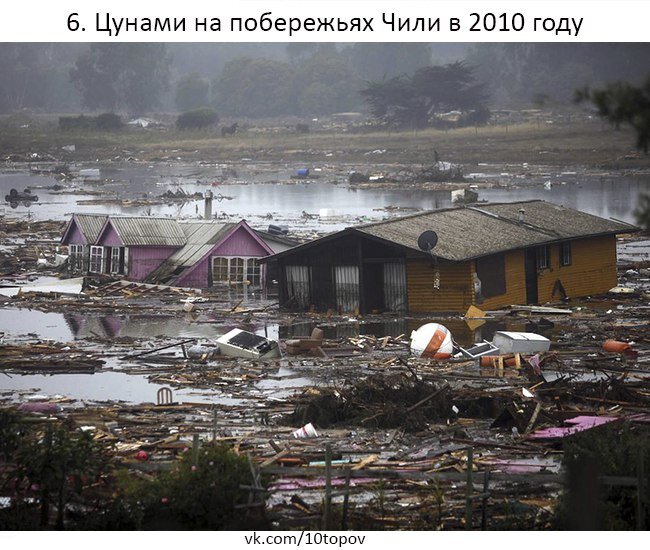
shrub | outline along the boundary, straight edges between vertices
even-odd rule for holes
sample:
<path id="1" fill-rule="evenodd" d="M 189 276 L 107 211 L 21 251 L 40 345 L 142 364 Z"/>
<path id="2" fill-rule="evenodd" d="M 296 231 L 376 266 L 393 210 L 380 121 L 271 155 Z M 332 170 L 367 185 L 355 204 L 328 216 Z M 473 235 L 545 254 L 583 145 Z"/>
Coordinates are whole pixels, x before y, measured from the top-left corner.
<path id="1" fill-rule="evenodd" d="M 642 426 L 634 426 L 627 424 L 618 425 L 613 423 L 565 438 L 563 442 L 564 451 L 563 464 L 566 470 L 567 485 L 562 494 L 555 516 L 555 528 L 566 529 L 617 529 L 632 529 L 638 526 L 639 519 L 636 515 L 637 488 L 618 485 L 610 486 L 600 483 L 601 476 L 629 477 L 637 477 L 640 459 L 644 462 L 643 471 L 650 472 L 650 430 Z M 646 525 L 650 524 L 650 508 L 645 507 L 642 523 Z"/>
<path id="2" fill-rule="evenodd" d="M 80 115 L 78 116 L 65 116 L 59 117 L 59 128 L 62 130 L 83 130 L 92 129 L 94 126 L 94 117 L 88 117 L 84 115 Z"/>
<path id="3" fill-rule="evenodd" d="M 252 485 L 251 474 L 247 458 L 236 454 L 228 446 L 208 444 L 200 449 L 197 465 L 193 463 L 192 453 L 188 452 L 183 457 L 177 468 L 170 472 L 162 475 L 148 492 L 148 497 L 154 497 L 155 501 L 149 503 L 146 517 L 162 518 L 166 516 L 182 528 L 197 529 L 213 529 L 228 528 L 242 518 L 245 511 L 236 508 L 237 505 L 246 503 L 249 491 L 241 490 L 240 485 Z"/>
<path id="4" fill-rule="evenodd" d="M 210 127 L 217 124 L 219 120 L 218 114 L 212 108 L 203 108 L 185 112 L 178 116 L 176 123 L 177 128 L 180 130 L 201 129 Z"/>
<path id="5" fill-rule="evenodd" d="M 59 117 L 59 128 L 66 131 L 73 130 L 87 130 L 116 131 L 122 129 L 123 124 L 120 116 L 113 113 L 103 113 L 95 117 L 82 115 L 76 116 L 65 116 Z"/>
<path id="6" fill-rule="evenodd" d="M 111 131 L 116 131 L 121 129 L 123 125 L 122 121 L 120 116 L 113 113 L 102 113 L 96 117 L 95 122 L 95 126 L 98 130 Z"/>

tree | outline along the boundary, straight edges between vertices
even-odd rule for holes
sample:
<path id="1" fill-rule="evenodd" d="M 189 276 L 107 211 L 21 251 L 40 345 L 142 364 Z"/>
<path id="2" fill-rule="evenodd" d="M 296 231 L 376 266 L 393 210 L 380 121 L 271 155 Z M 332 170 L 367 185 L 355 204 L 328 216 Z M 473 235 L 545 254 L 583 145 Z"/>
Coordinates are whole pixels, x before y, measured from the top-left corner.
<path id="1" fill-rule="evenodd" d="M 320 50 L 297 67 L 294 80 L 298 101 L 299 113 L 308 116 L 325 114 L 350 110 L 356 107 L 359 101 L 358 90 L 359 80 L 344 59 L 335 51 Z"/>
<path id="2" fill-rule="evenodd" d="M 598 110 L 600 115 L 618 128 L 622 124 L 627 123 L 635 130 L 637 137 L 637 148 L 647 154 L 650 146 L 650 76 L 648 76 L 642 86 L 636 87 L 626 82 L 615 82 L 602 89 L 591 90 L 587 88 L 577 91 L 575 98 L 577 102 L 591 100 Z"/>
<path id="3" fill-rule="evenodd" d="M 164 44 L 148 43 L 120 43 L 118 44 L 92 44 L 89 49 L 80 56 L 70 74 L 71 80 L 81 92 L 84 105 L 92 109 L 104 109 L 113 111 L 123 107 L 137 115 L 157 106 L 169 82 L 169 58 Z"/>
<path id="4" fill-rule="evenodd" d="M 186 75 L 178 81 L 176 86 L 175 103 L 176 107 L 181 111 L 187 111 L 207 106 L 209 102 L 210 83 L 207 79 L 203 78 L 197 72 Z"/>
<path id="5" fill-rule="evenodd" d="M 371 82 L 360 92 L 370 107 L 371 114 L 386 123 L 397 126 L 422 127 L 433 124 L 441 114 L 454 110 L 467 114 L 486 111 L 485 103 L 487 96 L 484 84 L 476 83 L 471 68 L 460 61 L 442 66 L 432 66 L 418 69 L 412 77 L 402 76 L 379 82 Z"/>
<path id="6" fill-rule="evenodd" d="M 93 439 L 92 434 L 85 432 L 72 431 L 63 425 L 48 425 L 45 429 L 42 437 L 30 437 L 21 442 L 15 453 L 17 469 L 16 475 L 19 487 L 29 487 L 28 491 L 37 492 L 40 505 L 40 523 L 43 528 L 49 525 L 50 505 L 54 504 L 57 510 L 56 527 L 61 530 L 64 526 L 65 510 L 73 494 L 79 494 L 94 482 L 95 478 L 106 471 L 108 460 L 105 446 Z"/>
<path id="7" fill-rule="evenodd" d="M 642 86 L 636 87 L 626 82 L 615 82 L 602 89 L 594 90 L 584 89 L 575 91 L 575 99 L 578 103 L 589 99 L 598 109 L 600 115 L 618 128 L 622 124 L 629 123 L 636 132 L 637 140 L 636 147 L 647 154 L 650 146 L 650 74 Z M 640 197 L 639 204 L 635 212 L 637 223 L 647 231 L 650 231 L 650 195 L 645 194 Z"/>
<path id="8" fill-rule="evenodd" d="M 644 75 L 648 66 L 647 60 L 650 55 L 650 44 L 612 43 L 593 44 L 587 43 L 569 45 L 556 43 L 484 43 L 472 46 L 465 60 L 475 68 L 475 77 L 488 85 L 493 101 L 511 107 L 515 104 L 529 105 L 534 98 L 544 96 L 555 103 L 570 104 L 575 89 L 587 86 L 600 86 L 619 79 L 639 85 L 639 75 Z"/>
<path id="9" fill-rule="evenodd" d="M 296 109 L 296 97 L 294 91 L 294 71 L 289 63 L 261 58 L 249 58 L 245 57 L 233 60 L 226 64 L 219 78 L 215 80 L 213 87 L 215 95 L 215 103 L 221 112 L 232 115 L 256 117 L 285 115 L 294 113 Z"/>

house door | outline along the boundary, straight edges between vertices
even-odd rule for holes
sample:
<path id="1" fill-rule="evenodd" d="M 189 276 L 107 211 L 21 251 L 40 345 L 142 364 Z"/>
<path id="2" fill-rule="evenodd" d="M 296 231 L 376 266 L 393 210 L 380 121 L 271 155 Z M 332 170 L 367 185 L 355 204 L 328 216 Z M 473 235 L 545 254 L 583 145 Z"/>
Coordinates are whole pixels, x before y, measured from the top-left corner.
<path id="1" fill-rule="evenodd" d="M 537 257 L 535 248 L 530 248 L 525 250 L 525 273 L 526 295 L 526 300 L 527 304 L 534 304 L 538 303 L 537 267 Z"/>
<path id="2" fill-rule="evenodd" d="M 383 285 L 383 265 L 379 263 L 368 263 L 364 265 L 363 273 L 364 313 L 382 312 L 384 308 Z"/>

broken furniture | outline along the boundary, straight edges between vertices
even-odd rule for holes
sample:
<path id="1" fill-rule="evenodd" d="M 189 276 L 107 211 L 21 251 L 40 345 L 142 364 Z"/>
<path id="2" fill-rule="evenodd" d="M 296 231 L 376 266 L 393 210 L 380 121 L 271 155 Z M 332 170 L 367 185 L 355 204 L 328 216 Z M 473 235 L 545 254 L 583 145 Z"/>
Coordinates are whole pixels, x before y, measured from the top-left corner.
<path id="1" fill-rule="evenodd" d="M 309 354 L 317 350 L 322 346 L 324 338 L 324 334 L 322 329 L 317 327 L 313 329 L 310 337 L 296 337 L 285 341 L 287 353 L 291 355 Z"/>

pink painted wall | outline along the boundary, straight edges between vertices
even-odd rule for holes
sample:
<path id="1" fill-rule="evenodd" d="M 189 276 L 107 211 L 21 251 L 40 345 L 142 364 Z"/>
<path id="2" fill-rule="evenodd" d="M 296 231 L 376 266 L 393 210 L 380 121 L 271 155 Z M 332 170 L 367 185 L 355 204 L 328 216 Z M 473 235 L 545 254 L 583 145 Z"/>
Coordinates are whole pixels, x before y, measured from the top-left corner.
<path id="1" fill-rule="evenodd" d="M 123 246 L 123 242 L 115 230 L 110 222 L 109 222 L 100 235 L 97 244 L 105 246 Z"/>
<path id="2" fill-rule="evenodd" d="M 178 249 L 178 247 L 164 247 L 160 246 L 154 247 L 146 247 L 128 247 L 128 254 L 129 260 L 128 279 L 135 281 L 142 281 L 152 272 L 156 269 Z"/>
<path id="3" fill-rule="evenodd" d="M 215 256 L 265 257 L 270 253 L 243 227 L 238 227 L 226 240 L 219 243 L 199 262 L 192 268 L 189 269 L 173 283 L 177 286 L 191 287 L 198 288 L 207 288 L 209 279 L 208 274 L 211 264 L 211 258 Z"/>
<path id="4" fill-rule="evenodd" d="M 76 221 L 72 220 L 70 230 L 66 239 L 62 244 L 68 245 L 71 244 L 80 244 L 84 245 L 88 244 L 86 239 L 78 227 Z"/>

